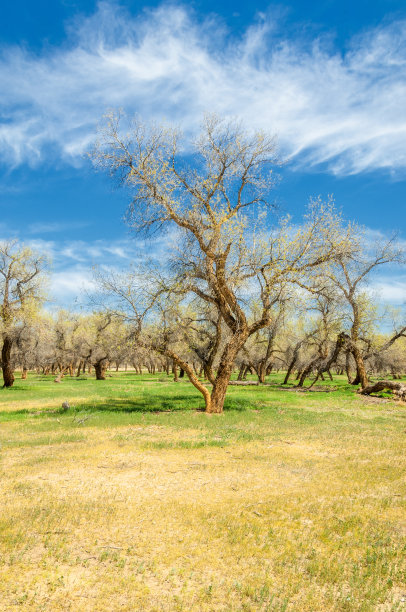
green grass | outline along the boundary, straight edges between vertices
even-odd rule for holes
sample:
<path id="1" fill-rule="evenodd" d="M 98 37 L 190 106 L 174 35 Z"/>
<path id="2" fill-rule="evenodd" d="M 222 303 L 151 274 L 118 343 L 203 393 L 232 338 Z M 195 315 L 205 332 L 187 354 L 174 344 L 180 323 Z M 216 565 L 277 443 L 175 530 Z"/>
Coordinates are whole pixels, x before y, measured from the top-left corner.
<path id="1" fill-rule="evenodd" d="M 58 385 L 49 377 L 33 376 L 0 393 L 0 610 L 211 610 L 364 611 L 406 610 L 406 543 L 405 464 L 406 410 L 402 404 L 359 397 L 343 378 L 321 383 L 323 390 L 306 393 L 279 389 L 282 375 L 271 375 L 267 387 L 230 387 L 223 416 L 202 414 L 202 399 L 188 381 L 174 382 L 165 376 L 115 372 L 105 381 L 67 377 Z M 339 387 L 334 393 L 323 392 L 327 386 Z M 70 410 L 61 410 L 62 401 L 69 401 Z"/>

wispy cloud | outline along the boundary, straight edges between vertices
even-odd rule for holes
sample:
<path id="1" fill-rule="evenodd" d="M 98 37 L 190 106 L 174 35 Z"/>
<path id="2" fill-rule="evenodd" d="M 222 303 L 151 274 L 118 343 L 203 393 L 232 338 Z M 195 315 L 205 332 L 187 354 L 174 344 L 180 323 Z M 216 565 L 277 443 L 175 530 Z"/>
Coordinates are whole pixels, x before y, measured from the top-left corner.
<path id="1" fill-rule="evenodd" d="M 28 234 L 58 233 L 63 232 L 74 229 L 81 229 L 88 226 L 90 224 L 86 222 L 38 222 L 28 225 L 27 230 Z"/>
<path id="2" fill-rule="evenodd" d="M 0 154 L 5 162 L 39 164 L 48 154 L 76 164 L 93 139 L 96 123 L 107 108 L 118 107 L 137 112 L 143 117 L 176 121 L 192 131 L 206 110 L 242 117 L 249 125 L 266 128 L 277 133 L 285 155 L 303 167 L 326 164 L 331 172 L 342 175 L 378 169 L 404 173 L 406 166 L 406 22 L 400 21 L 374 29 L 349 41 L 348 50 L 343 54 L 333 47 L 331 41 L 320 39 L 309 41 L 283 39 L 283 29 L 270 14 L 260 16 L 240 40 L 230 39 L 215 21 L 199 22 L 184 8 L 168 4 L 133 17 L 108 2 L 101 2 L 95 15 L 81 23 L 71 26 L 67 43 L 59 49 L 48 50 L 39 56 L 19 47 L 4 48 L 0 58 L 0 117 Z"/>
<path id="3" fill-rule="evenodd" d="M 50 280 L 49 291 L 50 304 L 56 304 L 60 307 L 70 308 L 75 304 L 86 304 L 86 296 L 96 289 L 92 275 L 92 271 L 88 268 L 75 266 L 62 271 L 58 271 L 53 273 Z"/>
<path id="4" fill-rule="evenodd" d="M 388 275 L 385 279 L 383 278 L 377 279 L 371 286 L 371 291 L 383 301 L 395 305 L 406 305 L 406 274 L 399 275 L 397 277 Z"/>

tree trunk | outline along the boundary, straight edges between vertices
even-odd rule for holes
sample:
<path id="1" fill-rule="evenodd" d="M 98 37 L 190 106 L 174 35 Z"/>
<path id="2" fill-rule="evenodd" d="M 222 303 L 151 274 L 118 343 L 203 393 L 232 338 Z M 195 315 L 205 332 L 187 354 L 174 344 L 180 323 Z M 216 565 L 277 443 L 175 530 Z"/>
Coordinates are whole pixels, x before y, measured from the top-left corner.
<path id="1" fill-rule="evenodd" d="M 356 364 L 357 373 L 356 377 L 352 383 L 353 385 L 360 384 L 364 388 L 368 386 L 368 378 L 366 373 L 364 361 L 360 351 L 355 345 L 352 349 L 352 353 Z"/>
<path id="2" fill-rule="evenodd" d="M 6 335 L 3 340 L 2 355 L 2 369 L 3 375 L 4 387 L 12 387 L 15 380 L 11 363 L 11 350 L 13 342 L 12 338 Z"/>
<path id="3" fill-rule="evenodd" d="M 211 404 L 209 409 L 206 408 L 206 412 L 219 414 L 223 412 L 224 405 L 227 389 L 231 374 L 226 372 L 226 371 L 220 375 L 217 375 L 216 382 L 211 394 Z"/>
<path id="4" fill-rule="evenodd" d="M 25 380 L 27 379 L 27 375 L 28 371 L 27 367 L 24 365 L 22 369 L 21 379 Z"/>
<path id="5" fill-rule="evenodd" d="M 239 372 L 237 378 L 238 382 L 239 381 L 243 380 L 243 376 L 246 369 L 245 363 L 243 362 L 240 367 Z"/>
<path id="6" fill-rule="evenodd" d="M 288 383 L 290 376 L 295 365 L 297 360 L 296 356 L 294 356 L 291 361 L 288 367 L 288 369 L 284 380 L 282 384 L 285 385 Z"/>
<path id="7" fill-rule="evenodd" d="M 265 368 L 265 363 L 261 363 L 258 369 L 257 376 L 258 374 L 258 379 L 260 384 L 264 384 L 265 382 L 266 369 Z"/>
<path id="8" fill-rule="evenodd" d="M 312 370 L 315 364 L 316 359 L 310 362 L 310 363 L 307 367 L 300 372 L 300 375 L 297 387 L 303 387 L 304 383 L 305 380 Z"/>
<path id="9" fill-rule="evenodd" d="M 106 379 L 105 374 L 106 370 L 106 366 L 104 360 L 102 361 L 96 362 L 94 365 L 95 370 L 96 380 L 104 380 Z"/>
<path id="10" fill-rule="evenodd" d="M 210 410 L 206 408 L 206 412 L 215 413 L 222 413 L 223 411 L 228 384 L 230 380 L 234 363 L 236 356 L 248 337 L 248 329 L 244 332 L 235 335 L 233 339 L 228 346 L 226 346 L 222 354 L 211 394 Z"/>
<path id="11" fill-rule="evenodd" d="M 81 372 L 82 365 L 82 361 L 79 361 L 79 364 L 77 370 L 76 376 L 79 377 Z M 85 365 L 83 361 L 83 371 L 85 371 Z"/>

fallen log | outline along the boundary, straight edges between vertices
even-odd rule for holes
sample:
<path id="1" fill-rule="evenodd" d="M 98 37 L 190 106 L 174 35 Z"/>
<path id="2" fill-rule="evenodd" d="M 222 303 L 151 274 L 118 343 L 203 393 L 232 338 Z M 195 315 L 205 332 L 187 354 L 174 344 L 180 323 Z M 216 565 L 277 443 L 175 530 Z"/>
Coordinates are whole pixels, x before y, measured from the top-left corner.
<path id="1" fill-rule="evenodd" d="M 358 393 L 365 395 L 372 395 L 370 394 L 386 390 L 391 390 L 399 399 L 406 400 L 406 385 L 400 382 L 384 380 L 369 385 L 362 389 L 358 389 Z"/>

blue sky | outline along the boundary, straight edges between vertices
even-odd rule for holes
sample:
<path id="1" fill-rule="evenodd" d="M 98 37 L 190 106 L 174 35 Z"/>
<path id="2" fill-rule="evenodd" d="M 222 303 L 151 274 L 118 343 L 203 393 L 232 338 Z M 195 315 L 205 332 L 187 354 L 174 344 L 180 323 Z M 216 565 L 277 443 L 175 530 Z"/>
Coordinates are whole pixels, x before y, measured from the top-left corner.
<path id="1" fill-rule="evenodd" d="M 281 208 L 299 218 L 310 196 L 333 194 L 344 215 L 369 227 L 372 236 L 397 230 L 406 238 L 406 8 L 404 0 L 369 0 L 267 3 L 197 1 L 185 4 L 152 2 L 76 2 L 69 0 L 16 0 L 2 4 L 0 25 L 0 238 L 16 236 L 53 255 L 52 291 L 59 304 L 69 303 L 90 277 L 90 266 L 99 262 L 125 267 L 143 251 L 161 247 L 131 239 L 122 220 L 127 204 L 126 193 L 115 190 L 106 177 L 94 173 L 85 156 L 95 134 L 96 125 L 107 109 L 120 107 L 149 119 L 171 121 L 194 133 L 204 112 L 211 111 L 242 118 L 249 127 L 261 127 L 277 134 L 283 155 L 290 159 L 281 172 L 281 181 L 274 195 Z M 385 299 L 400 303 L 406 298 L 406 272 L 375 279 Z"/>

